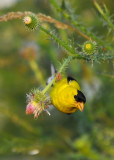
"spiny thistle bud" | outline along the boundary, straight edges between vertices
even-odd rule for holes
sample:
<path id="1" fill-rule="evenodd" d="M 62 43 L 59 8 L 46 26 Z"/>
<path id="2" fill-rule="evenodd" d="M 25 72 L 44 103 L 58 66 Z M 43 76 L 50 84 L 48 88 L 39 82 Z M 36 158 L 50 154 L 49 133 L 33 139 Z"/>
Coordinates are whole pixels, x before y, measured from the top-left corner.
<path id="1" fill-rule="evenodd" d="M 36 15 L 32 14 L 29 15 L 24 17 L 23 21 L 25 25 L 28 29 L 32 31 L 36 29 L 38 25 L 38 19 Z"/>
<path id="2" fill-rule="evenodd" d="M 95 53 L 96 49 L 97 49 L 97 45 L 95 41 L 88 40 L 90 41 L 87 41 L 83 44 L 82 49 L 85 54 L 90 55 L 94 53 Z"/>
<path id="3" fill-rule="evenodd" d="M 49 111 L 46 109 L 48 109 L 50 104 L 50 100 L 49 97 L 46 96 L 41 90 L 35 89 L 33 90 L 32 90 L 30 94 L 27 95 L 27 101 L 28 103 L 26 109 L 26 114 L 34 114 L 34 118 L 37 118 L 40 114 L 42 111 L 46 111 L 48 115 L 50 115 Z"/>

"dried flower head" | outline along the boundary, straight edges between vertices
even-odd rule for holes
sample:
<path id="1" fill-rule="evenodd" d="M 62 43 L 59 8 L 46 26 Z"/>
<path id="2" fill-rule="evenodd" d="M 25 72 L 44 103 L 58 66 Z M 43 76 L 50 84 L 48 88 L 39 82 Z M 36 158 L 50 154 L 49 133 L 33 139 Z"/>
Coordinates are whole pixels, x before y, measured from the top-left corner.
<path id="1" fill-rule="evenodd" d="M 95 53 L 96 49 L 97 49 L 97 45 L 95 41 L 88 40 L 90 41 L 86 41 L 83 45 L 82 49 L 85 54 L 90 55 L 94 53 Z"/>
<path id="2" fill-rule="evenodd" d="M 30 94 L 27 94 L 27 101 L 28 103 L 26 109 L 26 114 L 34 114 L 34 118 L 37 118 L 40 114 L 42 111 L 46 111 L 49 116 L 50 114 L 48 110 L 47 110 L 50 104 L 50 100 L 49 97 L 46 96 L 42 91 L 38 89 L 35 89 L 31 91 Z"/>
<path id="3" fill-rule="evenodd" d="M 23 21 L 25 25 L 28 29 L 32 31 L 36 29 L 38 25 L 38 19 L 36 15 L 32 14 L 29 15 L 24 17 Z"/>

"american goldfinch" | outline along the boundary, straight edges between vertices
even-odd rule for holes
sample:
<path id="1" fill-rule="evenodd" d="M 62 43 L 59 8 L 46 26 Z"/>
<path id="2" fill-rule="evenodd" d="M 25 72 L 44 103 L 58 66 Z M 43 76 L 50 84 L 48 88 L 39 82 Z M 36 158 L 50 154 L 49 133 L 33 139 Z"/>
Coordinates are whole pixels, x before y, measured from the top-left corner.
<path id="1" fill-rule="evenodd" d="M 52 103 L 59 111 L 70 114 L 70 113 L 74 113 L 75 111 L 79 109 L 81 111 L 83 111 L 85 102 L 86 102 L 86 99 L 84 95 L 80 90 L 80 87 L 77 81 L 71 77 L 68 77 L 59 81 L 56 81 L 52 87 L 51 91 L 50 92 L 50 96 Z"/>

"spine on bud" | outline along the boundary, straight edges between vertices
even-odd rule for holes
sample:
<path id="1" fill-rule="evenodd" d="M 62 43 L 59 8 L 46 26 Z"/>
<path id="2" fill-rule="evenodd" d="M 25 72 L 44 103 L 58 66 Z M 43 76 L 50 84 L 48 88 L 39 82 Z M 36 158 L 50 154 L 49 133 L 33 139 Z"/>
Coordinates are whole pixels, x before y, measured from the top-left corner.
<path id="1" fill-rule="evenodd" d="M 23 21 L 26 27 L 27 28 L 32 31 L 36 29 L 38 25 L 38 19 L 36 15 L 32 14 L 29 15 L 24 17 Z"/>

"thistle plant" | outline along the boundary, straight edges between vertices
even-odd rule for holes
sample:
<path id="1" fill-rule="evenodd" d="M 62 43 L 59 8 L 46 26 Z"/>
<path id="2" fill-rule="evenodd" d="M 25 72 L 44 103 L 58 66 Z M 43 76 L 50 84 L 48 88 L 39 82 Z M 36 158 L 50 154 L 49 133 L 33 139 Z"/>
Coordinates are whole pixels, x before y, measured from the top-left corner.
<path id="1" fill-rule="evenodd" d="M 58 74 L 61 74 L 71 61 L 77 59 L 81 59 L 85 61 L 92 62 L 100 63 L 101 61 L 114 60 L 114 53 L 113 55 L 114 49 L 112 43 L 108 44 L 109 43 L 98 36 L 89 29 L 88 29 L 80 22 L 75 19 L 75 17 L 69 9 L 65 5 L 66 10 L 59 6 L 58 2 L 55 0 L 50 0 L 50 2 L 55 9 L 70 23 L 68 24 L 63 23 L 65 22 L 61 22 L 49 16 L 45 15 L 41 13 L 36 14 L 31 12 L 12 12 L 0 17 L 0 22 L 5 21 L 11 20 L 16 18 L 20 18 L 23 19 L 24 24 L 27 29 L 34 31 L 36 30 L 36 28 L 49 36 L 51 40 L 55 41 L 57 45 L 58 45 L 64 50 L 67 55 L 67 57 L 63 59 L 63 60 L 55 76 L 48 85 L 47 85 L 42 89 L 34 89 L 28 94 L 27 95 L 27 101 L 26 114 L 33 114 L 36 119 L 40 114 L 42 111 L 46 111 L 50 116 L 50 114 L 47 109 L 48 109 L 51 104 L 50 98 L 48 95 L 49 90 L 53 84 L 57 81 L 57 78 Z M 42 25 L 42 22 L 53 23 L 57 29 L 60 29 L 69 30 L 76 33 L 76 34 L 80 36 L 84 39 L 84 43 L 78 44 L 80 43 L 76 41 L 74 45 L 70 43 L 61 39 L 61 38 L 50 29 L 51 30 L 45 29 L 47 28 Z M 110 15 L 105 5 L 105 13 L 102 9 L 98 3 L 94 0 L 93 1 L 93 3 L 96 7 L 100 13 L 106 21 L 110 29 L 112 30 L 114 29 L 114 25 L 111 19 L 110 20 Z M 39 74 L 39 69 L 35 61 L 33 60 L 29 60 L 29 63 L 37 78 L 38 79 L 44 84 L 43 75 Z M 104 46 L 106 48 L 106 52 L 104 54 L 103 50 Z"/>
<path id="2" fill-rule="evenodd" d="M 18 1 L 11 8 L 3 9 L 1 7 L 7 2 L 1 0 L 0 3 L 0 61 L 0 122 L 0 154 L 3 160 L 11 157 L 19 159 L 21 157 L 24 159 L 37 158 L 42 159 L 67 160 L 72 159 L 76 160 L 83 159 L 99 160 L 101 159 L 105 160 L 114 159 L 114 147 L 113 143 L 114 137 L 114 126 L 113 121 L 114 117 L 113 90 L 113 86 L 114 74 L 113 70 L 114 56 L 114 36 L 113 5 L 113 0 L 108 1 L 104 0 L 89 0 L 85 1 L 71 0 L 51 0 L 45 1 L 41 0 L 35 1 L 28 0 Z M 81 110 L 77 109 L 75 113 L 68 115 L 70 113 L 59 110 L 62 108 L 67 108 L 64 104 L 70 104 L 66 101 L 70 99 L 71 90 L 61 92 L 61 87 L 74 85 L 78 82 L 80 90 L 85 96 L 83 103 L 77 105 Z M 32 11 L 24 11 L 22 10 L 29 7 Z M 73 97 L 76 101 L 78 97 L 73 95 Z M 50 65 L 53 70 L 50 74 Z M 70 78 L 72 77 L 77 80 L 77 82 Z M 8 2 L 8 5 L 13 2 Z M 56 86 L 59 86 L 58 91 Z M 63 98 L 65 94 L 66 99 Z"/>

